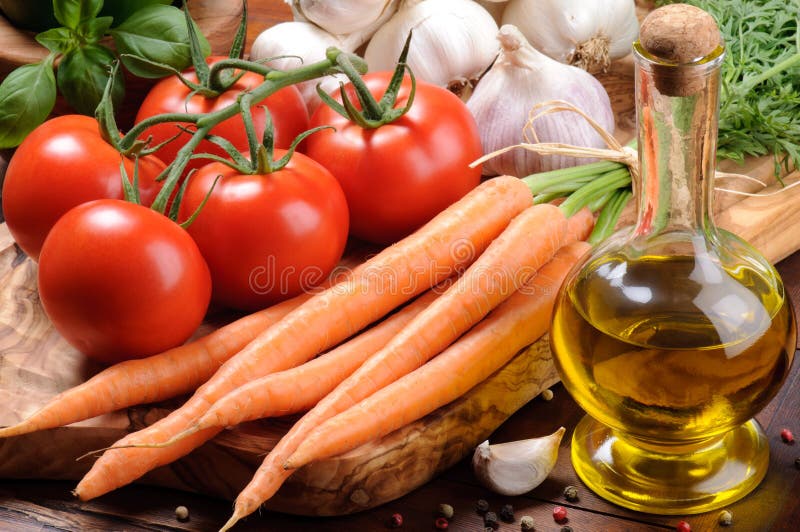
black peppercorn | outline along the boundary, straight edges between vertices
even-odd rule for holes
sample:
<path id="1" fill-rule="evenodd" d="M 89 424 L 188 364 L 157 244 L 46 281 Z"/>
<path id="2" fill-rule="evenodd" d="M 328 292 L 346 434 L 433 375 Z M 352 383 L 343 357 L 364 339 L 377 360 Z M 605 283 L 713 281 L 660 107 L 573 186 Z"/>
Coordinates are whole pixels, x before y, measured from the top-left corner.
<path id="1" fill-rule="evenodd" d="M 794 464 L 795 462 L 795 467 L 798 469 L 800 469 L 800 457 L 796 458 Z"/>
<path id="2" fill-rule="evenodd" d="M 479 499 L 476 504 L 476 509 L 477 513 L 481 514 L 481 515 L 486 513 L 487 512 L 489 508 L 489 504 L 486 500 L 482 499 Z"/>
<path id="3" fill-rule="evenodd" d="M 573 529 L 569 526 L 563 526 L 560 530 L 560 532 L 573 532 Z"/>
<path id="4" fill-rule="evenodd" d="M 499 524 L 497 514 L 493 512 L 487 512 L 484 516 L 484 524 L 486 528 L 490 527 L 494 530 L 499 529 Z"/>
<path id="5" fill-rule="evenodd" d="M 513 523 L 515 519 L 513 506 L 510 504 L 506 504 L 500 509 L 499 516 L 501 520 L 507 523 Z"/>

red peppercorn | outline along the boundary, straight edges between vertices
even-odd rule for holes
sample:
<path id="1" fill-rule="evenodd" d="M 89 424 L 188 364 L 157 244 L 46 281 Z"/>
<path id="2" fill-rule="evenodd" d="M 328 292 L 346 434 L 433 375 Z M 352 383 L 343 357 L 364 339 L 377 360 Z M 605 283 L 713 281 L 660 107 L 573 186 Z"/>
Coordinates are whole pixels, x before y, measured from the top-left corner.
<path id="1" fill-rule="evenodd" d="M 566 520 L 567 516 L 567 509 L 561 506 L 556 506 L 553 510 L 553 517 L 556 522 L 560 522 Z"/>
<path id="2" fill-rule="evenodd" d="M 449 525 L 449 523 L 447 519 L 443 517 L 440 517 L 435 520 L 435 528 L 438 530 L 444 530 L 448 529 Z"/>
<path id="3" fill-rule="evenodd" d="M 680 521 L 676 527 L 676 531 L 679 532 L 691 532 L 691 527 L 689 523 L 685 521 Z"/>
<path id="4" fill-rule="evenodd" d="M 785 428 L 781 431 L 780 436 L 784 443 L 790 444 L 794 443 L 794 438 L 793 434 L 789 429 Z"/>
<path id="5" fill-rule="evenodd" d="M 394 513 L 389 520 L 388 524 L 390 528 L 398 528 L 402 526 L 403 524 L 403 518 L 402 514 L 398 513 Z"/>

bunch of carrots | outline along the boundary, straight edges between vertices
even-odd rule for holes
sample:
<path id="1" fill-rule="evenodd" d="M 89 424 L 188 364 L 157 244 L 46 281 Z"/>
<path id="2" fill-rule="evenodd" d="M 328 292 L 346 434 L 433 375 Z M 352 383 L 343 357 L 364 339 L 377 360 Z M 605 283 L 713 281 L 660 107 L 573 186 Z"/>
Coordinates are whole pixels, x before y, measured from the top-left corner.
<path id="1" fill-rule="evenodd" d="M 74 493 L 84 501 L 100 496 L 186 454 L 228 427 L 248 420 L 306 412 L 270 453 L 236 500 L 233 515 L 221 530 L 228 529 L 271 497 L 295 469 L 313 461 L 341 454 L 414 421 L 466 393 L 547 331 L 557 289 L 572 266 L 590 248 L 585 242 L 595 222 L 590 210 L 573 205 L 534 204 L 529 187 L 520 179 L 503 175 L 486 181 L 410 236 L 368 259 L 316 294 L 304 294 L 234 322 L 188 344 L 145 359 L 127 361 L 106 369 L 78 387 L 63 392 L 24 422 L 0 430 L 0 438 L 60 426 L 137 404 L 158 401 L 193 391 L 193 395 L 170 415 L 139 431 L 126 436 L 105 451 L 77 486 Z"/>

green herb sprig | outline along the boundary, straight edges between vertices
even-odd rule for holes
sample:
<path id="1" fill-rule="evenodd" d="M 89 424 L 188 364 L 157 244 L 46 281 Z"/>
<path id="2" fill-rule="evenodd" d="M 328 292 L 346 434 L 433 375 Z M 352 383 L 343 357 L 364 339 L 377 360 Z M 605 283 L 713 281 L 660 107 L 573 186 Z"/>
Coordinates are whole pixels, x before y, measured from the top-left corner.
<path id="1" fill-rule="evenodd" d="M 742 162 L 745 157 L 773 154 L 776 177 L 791 167 L 800 168 L 800 0 L 680 0 L 707 11 L 716 19 L 728 52 L 722 66 L 721 106 L 719 124 L 718 157 Z M 657 6 L 676 2 L 659 0 Z"/>

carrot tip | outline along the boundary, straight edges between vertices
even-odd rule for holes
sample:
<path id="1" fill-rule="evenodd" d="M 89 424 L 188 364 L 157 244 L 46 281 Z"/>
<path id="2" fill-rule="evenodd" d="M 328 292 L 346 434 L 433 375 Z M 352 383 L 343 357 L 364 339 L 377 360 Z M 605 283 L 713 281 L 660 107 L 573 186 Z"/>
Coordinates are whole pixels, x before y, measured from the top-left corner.
<path id="1" fill-rule="evenodd" d="M 239 514 L 238 510 L 234 510 L 233 515 L 229 519 L 219 530 L 219 532 L 225 532 L 231 528 L 244 516 Z"/>

